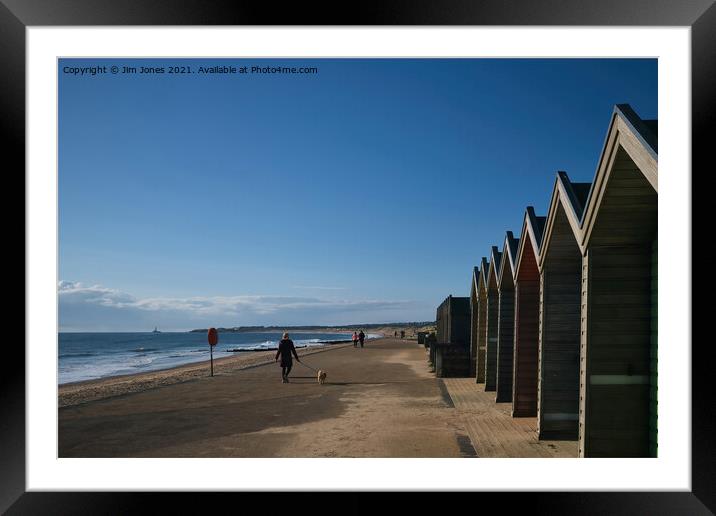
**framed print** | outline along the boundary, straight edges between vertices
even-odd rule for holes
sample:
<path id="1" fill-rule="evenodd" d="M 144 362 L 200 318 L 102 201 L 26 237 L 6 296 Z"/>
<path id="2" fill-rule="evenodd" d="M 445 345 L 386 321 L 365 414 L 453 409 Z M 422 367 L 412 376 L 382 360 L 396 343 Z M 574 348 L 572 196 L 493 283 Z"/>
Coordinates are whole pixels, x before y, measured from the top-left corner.
<path id="1" fill-rule="evenodd" d="M 553 513 L 647 512 L 657 514 L 713 512 L 713 414 L 704 347 L 692 344 L 691 227 L 691 170 L 705 165 L 713 109 L 716 9 L 709 1 L 682 6 L 630 2 L 598 5 L 470 3 L 361 6 L 350 19 L 324 6 L 273 12 L 253 4 L 121 5 L 74 2 L 71 9 L 38 2 L 4 1 L 0 8 L 5 151 L 26 174 L 26 320 L 24 349 L 9 349 L 3 387 L 1 506 L 7 512 L 141 510 L 146 491 L 410 491 L 479 491 L 519 491 L 519 502 Z M 173 502 L 199 509 L 203 502 L 172 492 Z"/>

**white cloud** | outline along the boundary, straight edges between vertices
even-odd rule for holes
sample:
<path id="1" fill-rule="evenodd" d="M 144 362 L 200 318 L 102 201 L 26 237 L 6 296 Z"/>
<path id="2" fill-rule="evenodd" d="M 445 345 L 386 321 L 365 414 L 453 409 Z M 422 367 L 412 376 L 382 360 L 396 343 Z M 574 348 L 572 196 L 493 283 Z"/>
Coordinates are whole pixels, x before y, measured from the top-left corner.
<path id="1" fill-rule="evenodd" d="M 176 298 L 171 297 L 137 298 L 127 293 L 98 285 L 88 286 L 76 282 L 62 281 L 58 284 L 60 325 L 62 331 L 132 331 L 160 325 L 168 329 L 190 329 L 195 327 L 249 325 L 344 324 L 354 322 L 384 322 L 396 320 L 415 320 L 416 309 L 423 308 L 419 303 L 407 300 L 328 300 L 315 297 L 249 295 Z"/>
<path id="2" fill-rule="evenodd" d="M 326 290 L 345 290 L 345 287 L 320 286 L 309 286 L 295 285 L 290 288 L 299 289 L 305 289 Z"/>
<path id="3" fill-rule="evenodd" d="M 130 306 L 136 301 L 133 297 L 120 291 L 102 287 L 98 285 L 92 286 L 85 286 L 78 282 L 60 281 L 58 287 L 60 299 L 66 302 L 80 303 L 84 302 L 89 303 L 97 303 L 106 306 L 113 306 L 117 307 Z"/>

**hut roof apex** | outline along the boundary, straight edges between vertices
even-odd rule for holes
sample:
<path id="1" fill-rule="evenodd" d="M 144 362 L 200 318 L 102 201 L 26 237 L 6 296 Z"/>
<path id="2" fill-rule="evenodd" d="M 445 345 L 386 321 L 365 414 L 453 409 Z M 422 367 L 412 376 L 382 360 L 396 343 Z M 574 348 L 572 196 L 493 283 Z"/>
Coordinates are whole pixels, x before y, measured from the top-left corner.
<path id="1" fill-rule="evenodd" d="M 516 276 L 520 266 L 525 245 L 529 243 L 537 262 L 539 257 L 541 243 L 546 220 L 546 216 L 536 216 L 533 206 L 527 206 L 525 212 L 523 219 L 522 232 L 516 248 L 515 257 L 515 266 L 514 275 Z"/>
<path id="2" fill-rule="evenodd" d="M 490 264 L 488 272 L 488 281 L 490 276 L 494 275 L 497 282 L 498 271 L 499 273 L 502 258 L 502 254 L 499 250 L 497 246 L 492 246 L 491 249 Z"/>
<path id="3" fill-rule="evenodd" d="M 658 120 L 654 119 L 650 119 L 644 120 L 640 118 L 630 105 L 625 103 L 615 105 L 614 109 L 613 116 L 618 116 L 627 124 L 654 159 L 657 159 L 658 153 Z"/>
<path id="4" fill-rule="evenodd" d="M 498 286 L 502 287 L 502 283 L 506 277 L 505 275 L 509 275 L 509 279 L 513 280 L 516 271 L 517 255 L 517 251 L 519 244 L 519 239 L 514 237 L 513 233 L 507 230 L 504 242 L 500 267 L 497 273 L 498 282 Z"/>
<path id="5" fill-rule="evenodd" d="M 651 186 L 654 192 L 658 194 L 658 120 L 650 119 L 641 119 L 629 104 L 617 104 L 614 109 L 607 132 L 595 174 L 593 184 L 584 203 L 584 208 L 580 222 L 580 246 L 582 250 L 586 249 L 592 234 L 592 230 L 610 179 L 613 173 L 619 174 L 619 170 L 624 170 L 624 161 L 629 160 Z M 613 156 L 622 156 L 621 169 L 615 169 Z"/>
<path id="6" fill-rule="evenodd" d="M 486 288 L 490 263 L 488 261 L 486 257 L 481 257 L 481 264 L 479 270 L 479 277 L 478 288 Z"/>
<path id="7" fill-rule="evenodd" d="M 556 178 L 546 220 L 539 251 L 538 264 L 541 271 L 544 265 L 544 261 L 552 239 L 552 231 L 559 216 L 561 205 L 561 210 L 565 215 L 570 229 L 578 246 L 582 250 L 580 245 L 581 237 L 581 221 L 590 187 L 588 183 L 572 183 L 565 172 L 559 171 Z"/>

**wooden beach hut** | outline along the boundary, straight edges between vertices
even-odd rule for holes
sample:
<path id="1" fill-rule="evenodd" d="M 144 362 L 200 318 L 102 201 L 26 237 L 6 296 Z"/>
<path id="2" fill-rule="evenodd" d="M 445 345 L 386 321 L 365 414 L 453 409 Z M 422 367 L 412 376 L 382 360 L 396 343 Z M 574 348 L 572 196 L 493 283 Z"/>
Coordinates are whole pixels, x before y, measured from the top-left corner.
<path id="1" fill-rule="evenodd" d="M 514 275 L 516 259 L 516 253 L 519 241 L 511 231 L 507 231 L 503 247 L 501 262 L 497 275 L 498 299 L 498 329 L 497 352 L 496 402 L 512 402 L 513 376 L 515 296 L 514 285 Z"/>
<path id="2" fill-rule="evenodd" d="M 487 330 L 487 274 L 489 267 L 489 263 L 485 257 L 482 257 L 476 286 L 477 290 L 476 298 L 477 306 L 477 311 L 475 321 L 475 329 L 477 337 L 476 376 L 476 383 L 485 383 L 485 377 L 486 346 Z"/>
<path id="3" fill-rule="evenodd" d="M 431 344 L 431 355 L 437 377 L 468 377 L 470 369 L 470 299 L 466 297 L 455 297 L 450 294 L 437 309 L 436 317 L 437 327 L 437 337 L 436 342 Z"/>
<path id="4" fill-rule="evenodd" d="M 579 457 L 655 457 L 657 453 L 657 218 L 658 185 L 657 120 L 643 120 L 627 105 L 617 105 L 614 110 L 592 188 L 583 214 L 581 243 L 583 255 L 581 367 L 580 380 L 582 393 L 579 415 Z"/>
<path id="5" fill-rule="evenodd" d="M 470 376 L 475 377 L 476 373 L 478 342 L 477 326 L 478 320 L 478 287 L 480 270 L 479 267 L 474 267 L 471 279 L 470 310 L 471 312 L 471 327 L 470 332 L 471 336 L 470 343 Z"/>
<path id="6" fill-rule="evenodd" d="M 538 262 L 540 273 L 540 326 L 538 388 L 538 423 L 539 437 L 547 439 L 577 439 L 579 420 L 581 303 L 581 281 L 582 263 L 580 221 L 591 183 L 572 183 L 565 172 L 558 172 L 547 216 Z"/>
<path id="7" fill-rule="evenodd" d="M 486 285 L 487 314 L 485 374 L 485 391 L 496 391 L 497 367 L 497 355 L 499 296 L 497 284 L 497 271 L 499 270 L 502 254 L 496 246 L 492 246 Z"/>
<path id="8" fill-rule="evenodd" d="M 523 222 L 521 236 L 517 250 L 514 278 L 515 282 L 515 313 L 512 417 L 533 417 L 537 416 L 539 324 L 540 275 L 537 262 L 546 216 L 536 216 L 532 206 L 526 208 Z"/>

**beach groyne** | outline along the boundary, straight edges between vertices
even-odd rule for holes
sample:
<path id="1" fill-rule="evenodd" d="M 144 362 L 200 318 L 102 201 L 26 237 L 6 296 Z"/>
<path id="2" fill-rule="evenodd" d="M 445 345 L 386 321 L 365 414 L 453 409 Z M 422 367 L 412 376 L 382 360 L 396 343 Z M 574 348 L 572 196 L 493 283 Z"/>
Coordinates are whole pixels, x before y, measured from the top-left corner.
<path id="1" fill-rule="evenodd" d="M 298 349 L 310 347 L 315 347 L 325 345 L 329 345 L 347 343 L 352 343 L 351 339 L 345 339 L 343 340 L 331 340 L 321 341 L 317 343 L 310 345 L 306 344 L 302 345 L 296 345 L 295 348 Z M 240 348 L 228 349 L 224 351 L 239 353 L 246 352 L 278 351 L 278 347 L 273 347 L 271 348 Z"/>

